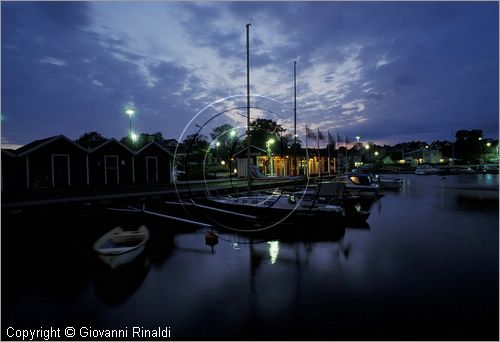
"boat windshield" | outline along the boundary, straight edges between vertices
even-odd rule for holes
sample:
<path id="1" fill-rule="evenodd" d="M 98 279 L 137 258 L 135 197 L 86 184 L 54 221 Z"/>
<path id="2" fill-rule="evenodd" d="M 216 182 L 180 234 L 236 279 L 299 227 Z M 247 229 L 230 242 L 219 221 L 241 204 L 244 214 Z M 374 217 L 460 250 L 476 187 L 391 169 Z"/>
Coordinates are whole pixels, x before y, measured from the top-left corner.
<path id="1" fill-rule="evenodd" d="M 371 180 L 369 176 L 350 176 L 349 178 L 354 184 L 359 185 L 368 185 L 372 184 Z"/>

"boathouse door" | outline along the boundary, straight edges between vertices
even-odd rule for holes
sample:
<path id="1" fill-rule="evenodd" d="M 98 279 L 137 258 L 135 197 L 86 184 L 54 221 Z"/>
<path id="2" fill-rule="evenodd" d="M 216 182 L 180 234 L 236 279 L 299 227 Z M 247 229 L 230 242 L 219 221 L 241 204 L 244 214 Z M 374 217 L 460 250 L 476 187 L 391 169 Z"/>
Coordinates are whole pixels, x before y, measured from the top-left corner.
<path id="1" fill-rule="evenodd" d="M 146 182 L 149 183 L 158 183 L 158 162 L 157 157 L 146 157 Z"/>
<path id="2" fill-rule="evenodd" d="M 119 184 L 119 169 L 118 156 L 116 155 L 105 155 L 104 158 L 105 184 L 108 185 L 115 185 Z"/>
<path id="3" fill-rule="evenodd" d="M 71 185 L 70 176 L 70 156 L 67 154 L 51 154 L 51 164 L 52 170 L 51 174 L 52 180 L 52 187 L 55 188 L 67 187 Z"/>

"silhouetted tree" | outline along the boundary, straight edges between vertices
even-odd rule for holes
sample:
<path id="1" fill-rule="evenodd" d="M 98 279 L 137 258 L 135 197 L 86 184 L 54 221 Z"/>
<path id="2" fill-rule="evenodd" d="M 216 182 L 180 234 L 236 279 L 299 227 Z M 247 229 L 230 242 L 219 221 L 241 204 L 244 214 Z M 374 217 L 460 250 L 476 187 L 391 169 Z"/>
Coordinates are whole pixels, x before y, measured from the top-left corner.
<path id="1" fill-rule="evenodd" d="M 186 137 L 183 142 L 185 146 L 186 157 L 185 162 L 188 165 L 193 162 L 198 165 L 201 166 L 205 160 L 205 157 L 209 149 L 210 143 L 209 145 L 208 139 L 205 135 L 199 134 L 191 134 Z"/>
<path id="2" fill-rule="evenodd" d="M 460 130 L 456 132 L 455 153 L 457 158 L 468 164 L 481 162 L 482 157 L 485 153 L 485 144 L 482 142 L 483 134 L 482 130 L 475 129 L 473 130 Z"/>
<path id="3" fill-rule="evenodd" d="M 159 142 L 160 144 L 163 139 L 163 137 L 161 132 L 155 132 L 157 133 L 150 134 L 146 133 L 142 133 L 138 135 L 136 140 L 134 142 L 132 139 L 130 135 L 121 138 L 120 141 L 122 143 L 133 150 L 138 150 L 142 148 L 149 143 L 153 141 Z"/>
<path id="4" fill-rule="evenodd" d="M 250 140 L 252 145 L 262 148 L 266 148 L 266 143 L 272 138 L 276 141 L 272 146 L 271 144 L 271 149 L 276 148 L 273 146 L 280 146 L 280 138 L 286 129 L 276 122 L 272 120 L 268 119 L 258 118 L 250 123 Z"/>
<path id="5" fill-rule="evenodd" d="M 77 143 L 83 147 L 88 149 L 92 149 L 98 146 L 103 143 L 107 140 L 103 135 L 95 131 L 91 131 L 93 132 L 87 132 L 85 133 L 76 140 L 76 144 Z"/>
<path id="6" fill-rule="evenodd" d="M 239 138 L 235 129 L 229 124 L 223 124 L 223 125 L 215 127 L 210 134 L 213 142 L 212 144 L 212 148 L 215 154 L 225 159 L 231 154 L 233 154 L 238 151 L 240 147 L 240 143 Z M 217 141 L 220 144 L 217 147 Z"/>

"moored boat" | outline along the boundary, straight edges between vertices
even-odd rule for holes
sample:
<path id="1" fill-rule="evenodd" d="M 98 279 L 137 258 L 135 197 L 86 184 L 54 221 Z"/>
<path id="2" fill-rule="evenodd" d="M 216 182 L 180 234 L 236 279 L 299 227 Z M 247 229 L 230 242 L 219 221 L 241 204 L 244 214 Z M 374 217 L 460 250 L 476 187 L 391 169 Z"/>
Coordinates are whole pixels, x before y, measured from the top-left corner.
<path id="1" fill-rule="evenodd" d="M 105 234 L 95 242 L 93 247 L 100 259 L 105 263 L 112 268 L 116 268 L 132 261 L 138 257 L 144 250 L 146 244 L 149 239 L 149 232 L 146 226 L 142 225 L 136 230 L 130 231 L 117 227 Z"/>
<path id="2" fill-rule="evenodd" d="M 418 165 L 415 171 L 415 174 L 418 175 L 428 175 L 437 174 L 441 171 L 440 170 L 429 165 Z"/>
<path id="3" fill-rule="evenodd" d="M 344 216 L 344 212 L 341 206 L 335 205 L 322 204 L 317 201 L 290 194 L 262 194 L 258 195 L 252 195 L 248 196 L 211 198 L 209 200 L 213 205 L 229 208 L 238 212 L 253 214 L 260 218 L 269 219 L 291 217 L 296 219 L 300 218 L 317 217 L 326 217 L 331 218 Z"/>
<path id="4" fill-rule="evenodd" d="M 346 184 L 346 190 L 349 194 L 354 195 L 358 195 L 365 199 L 372 200 L 378 199 L 383 196 L 383 192 L 379 184 L 378 184 L 373 180 L 371 175 L 363 174 L 348 174 L 339 176 L 334 180 L 337 182 L 341 182 Z"/>
<path id="5" fill-rule="evenodd" d="M 341 182 L 330 181 L 317 183 L 315 187 L 300 190 L 293 192 L 297 197 L 303 197 L 309 200 L 314 200 L 322 204 L 332 204 L 340 206 L 345 210 L 345 218 L 347 222 L 352 222 L 356 221 L 363 222 L 367 220 L 370 215 L 370 211 L 362 210 L 360 204 L 361 196 L 346 193 L 346 184 Z"/>

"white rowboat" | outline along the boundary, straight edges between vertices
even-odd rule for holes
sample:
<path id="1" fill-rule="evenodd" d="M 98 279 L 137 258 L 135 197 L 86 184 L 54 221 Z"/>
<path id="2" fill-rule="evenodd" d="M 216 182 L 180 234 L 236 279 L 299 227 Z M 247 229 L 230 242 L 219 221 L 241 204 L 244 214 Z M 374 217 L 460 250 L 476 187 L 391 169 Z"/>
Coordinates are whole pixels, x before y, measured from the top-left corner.
<path id="1" fill-rule="evenodd" d="M 146 226 L 142 225 L 136 230 L 132 231 L 124 231 L 121 227 L 117 227 L 105 234 L 95 242 L 93 247 L 100 259 L 113 269 L 130 262 L 137 258 L 144 250 L 149 237 L 149 232 Z"/>

